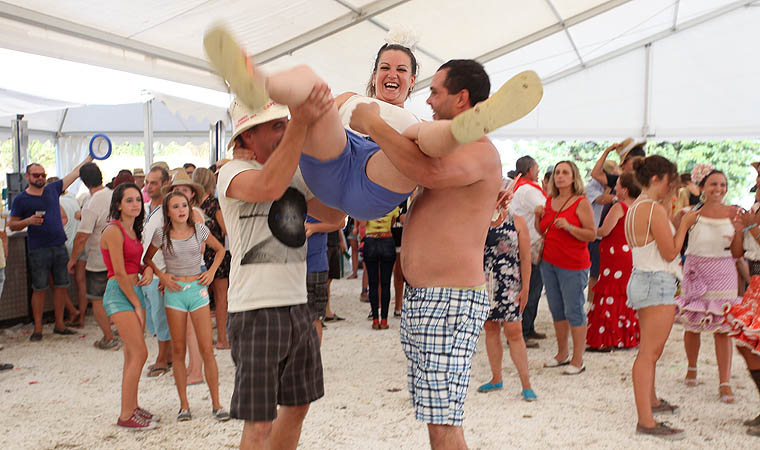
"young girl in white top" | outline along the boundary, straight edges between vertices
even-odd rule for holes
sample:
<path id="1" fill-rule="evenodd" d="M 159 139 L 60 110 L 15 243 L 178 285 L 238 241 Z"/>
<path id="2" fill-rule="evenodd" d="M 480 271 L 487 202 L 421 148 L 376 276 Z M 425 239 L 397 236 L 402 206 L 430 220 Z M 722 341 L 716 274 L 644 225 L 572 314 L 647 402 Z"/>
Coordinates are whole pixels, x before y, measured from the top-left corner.
<path id="1" fill-rule="evenodd" d="M 146 264 L 152 267 L 165 289 L 166 312 L 172 343 L 173 371 L 181 405 L 177 420 L 183 421 L 192 419 L 186 392 L 187 380 L 185 362 L 187 316 L 189 315 L 195 329 L 212 402 L 212 414 L 219 421 L 229 420 L 229 414 L 221 407 L 218 391 L 218 369 L 213 352 L 213 343 L 208 291 L 206 287 L 213 279 L 214 274 L 224 258 L 225 248 L 209 232 L 208 228 L 202 223 L 195 223 L 188 199 L 183 193 L 175 191 L 167 194 L 163 201 L 164 227 L 157 229 L 144 258 Z M 202 250 L 204 242 L 217 252 L 212 266 L 205 272 L 201 273 L 202 259 Z M 166 272 L 160 272 L 151 259 L 158 249 L 162 250 L 166 265 Z"/>
<path id="2" fill-rule="evenodd" d="M 681 294 L 676 301 L 677 306 L 676 321 L 685 326 L 684 343 L 688 364 L 685 382 L 687 386 L 697 386 L 697 363 L 700 346 L 700 333 L 704 331 L 713 333 L 719 376 L 719 389 L 720 401 L 732 404 L 735 400 L 730 383 L 732 348 L 731 341 L 727 334 L 731 327 L 724 319 L 724 313 L 732 306 L 739 303 L 736 263 L 734 259 L 742 256 L 741 222 L 736 221 L 738 207 L 723 204 L 727 189 L 727 179 L 721 170 L 712 170 L 701 180 L 696 180 L 703 192 L 702 197 L 704 205 L 697 213 L 698 218 L 690 233 L 684 266 L 684 279 L 681 286 Z"/>
<path id="3" fill-rule="evenodd" d="M 642 192 L 627 214 L 625 225 L 626 238 L 632 250 L 633 271 L 627 287 L 628 306 L 638 311 L 641 334 L 639 350 L 632 371 L 633 386 L 638 418 L 637 433 L 672 439 L 683 439 L 683 430 L 672 428 L 662 422 L 655 422 L 653 414 L 660 412 L 672 412 L 678 407 L 656 397 L 655 386 L 655 367 L 670 333 L 674 321 L 675 311 L 674 296 L 678 279 L 681 275 L 678 257 L 686 232 L 696 219 L 696 213 L 690 212 L 682 220 L 677 234 L 670 220 L 672 194 L 678 181 L 677 166 L 662 156 L 654 155 L 633 162 L 636 178 L 642 187 Z"/>

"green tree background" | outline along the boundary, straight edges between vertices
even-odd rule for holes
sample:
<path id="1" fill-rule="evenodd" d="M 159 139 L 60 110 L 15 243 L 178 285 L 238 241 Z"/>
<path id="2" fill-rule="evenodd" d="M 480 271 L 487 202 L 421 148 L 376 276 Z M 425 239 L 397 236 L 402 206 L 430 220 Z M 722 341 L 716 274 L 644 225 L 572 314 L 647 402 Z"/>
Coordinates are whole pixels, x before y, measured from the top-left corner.
<path id="1" fill-rule="evenodd" d="M 739 141 L 728 140 L 724 141 L 688 141 L 666 142 L 648 142 L 646 146 L 647 155 L 656 154 L 664 156 L 677 164 L 679 173 L 689 173 L 696 163 L 709 163 L 726 173 L 728 181 L 728 191 L 725 202 L 736 203 L 748 197 L 748 189 L 754 185 L 757 173 L 749 163 L 760 160 L 760 143 L 746 140 Z M 516 142 L 513 147 L 518 156 L 531 155 L 538 163 L 542 174 L 561 160 L 572 160 L 586 178 L 602 153 L 612 142 L 548 141 L 535 141 L 533 142 Z M 617 154 L 611 154 L 609 158 L 617 161 Z M 513 164 L 509 164 L 505 169 L 514 170 Z"/>

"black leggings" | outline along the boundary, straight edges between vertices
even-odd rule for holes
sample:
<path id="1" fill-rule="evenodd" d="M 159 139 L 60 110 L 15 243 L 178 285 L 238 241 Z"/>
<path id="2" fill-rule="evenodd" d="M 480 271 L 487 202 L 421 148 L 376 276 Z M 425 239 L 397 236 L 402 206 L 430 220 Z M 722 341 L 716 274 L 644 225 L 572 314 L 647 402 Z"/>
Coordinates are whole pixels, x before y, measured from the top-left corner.
<path id="1" fill-rule="evenodd" d="M 392 237 L 386 238 L 365 238 L 363 251 L 364 259 L 368 276 L 369 290 L 369 300 L 372 310 L 372 315 L 373 319 L 378 319 L 378 298 L 380 297 L 382 301 L 380 314 L 380 318 L 387 320 L 389 310 L 391 278 L 396 257 L 395 244 Z M 381 292 L 378 292 L 378 285 L 380 286 Z"/>

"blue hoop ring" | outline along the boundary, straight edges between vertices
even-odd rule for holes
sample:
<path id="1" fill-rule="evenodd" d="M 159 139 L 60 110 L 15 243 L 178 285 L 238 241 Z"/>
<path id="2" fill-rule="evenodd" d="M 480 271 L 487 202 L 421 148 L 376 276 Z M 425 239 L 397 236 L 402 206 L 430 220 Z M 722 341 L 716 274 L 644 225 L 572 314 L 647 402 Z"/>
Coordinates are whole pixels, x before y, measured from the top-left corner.
<path id="1" fill-rule="evenodd" d="M 104 160 L 111 156 L 112 150 L 112 144 L 109 138 L 104 134 L 95 134 L 91 139 L 89 145 L 89 151 L 91 156 L 95 159 L 100 160 Z M 96 156 L 93 151 L 93 144 L 96 138 L 101 137 L 105 139 L 108 145 L 108 149 L 105 155 L 101 157 Z"/>

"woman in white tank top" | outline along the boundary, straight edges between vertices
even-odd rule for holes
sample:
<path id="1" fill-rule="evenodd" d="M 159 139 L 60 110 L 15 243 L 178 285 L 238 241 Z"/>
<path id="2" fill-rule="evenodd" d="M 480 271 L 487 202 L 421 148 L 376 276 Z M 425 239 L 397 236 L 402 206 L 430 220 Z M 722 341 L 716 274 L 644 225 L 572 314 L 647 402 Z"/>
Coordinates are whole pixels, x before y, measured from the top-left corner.
<path id="1" fill-rule="evenodd" d="M 670 220 L 672 195 L 678 176 L 675 164 L 661 156 L 655 155 L 635 161 L 633 165 L 637 181 L 642 185 L 642 193 L 627 213 L 625 225 L 626 238 L 632 250 L 633 270 L 627 289 L 628 305 L 638 311 L 641 334 L 639 351 L 633 366 L 632 379 L 638 418 L 636 433 L 672 439 L 682 439 L 683 431 L 654 420 L 654 413 L 671 412 L 678 408 L 655 395 L 655 376 L 656 363 L 662 353 L 673 324 L 675 313 L 674 296 L 678 279 L 681 275 L 678 259 L 686 232 L 696 219 L 696 213 L 689 213 L 682 220 L 677 234 Z"/>
<path id="2" fill-rule="evenodd" d="M 688 363 L 685 384 L 691 387 L 697 386 L 697 363 L 700 346 L 700 332 L 713 332 L 719 376 L 719 395 L 722 402 L 732 404 L 735 400 L 730 383 L 732 347 L 728 333 L 732 327 L 724 319 L 724 313 L 742 299 L 738 295 L 738 278 L 735 261 L 743 252 L 743 243 L 740 223 L 736 221 L 738 207 L 722 204 L 727 190 L 727 180 L 722 171 L 713 170 L 701 180 L 695 180 L 703 190 L 703 206 L 698 212 L 698 218 L 690 233 L 684 266 L 684 277 L 681 287 L 681 294 L 676 300 L 677 309 L 676 321 L 684 326 L 684 345 Z"/>

